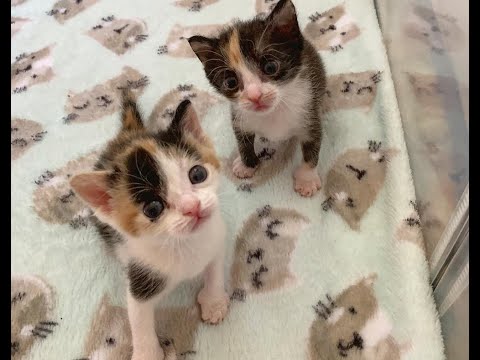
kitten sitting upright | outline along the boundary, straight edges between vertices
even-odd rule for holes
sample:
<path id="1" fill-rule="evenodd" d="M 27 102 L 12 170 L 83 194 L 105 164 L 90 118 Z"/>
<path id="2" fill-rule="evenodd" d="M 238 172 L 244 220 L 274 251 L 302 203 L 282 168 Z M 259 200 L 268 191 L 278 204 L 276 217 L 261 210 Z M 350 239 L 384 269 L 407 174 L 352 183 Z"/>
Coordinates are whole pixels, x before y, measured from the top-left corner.
<path id="1" fill-rule="evenodd" d="M 233 171 L 238 178 L 251 178 L 260 162 L 254 150 L 254 140 L 256 135 L 263 136 L 273 141 L 282 141 L 296 136 L 300 141 L 303 155 L 303 162 L 294 172 L 295 190 L 303 196 L 312 196 L 319 190 L 321 183 L 316 168 L 318 161 L 322 133 L 320 116 L 326 85 L 326 78 L 323 63 L 312 44 L 303 37 L 298 24 L 294 4 L 289 0 L 280 0 L 267 18 L 258 17 L 248 21 L 237 21 L 214 38 L 195 36 L 189 38 L 190 45 L 202 63 L 208 80 L 216 89 L 231 101 L 233 129 L 237 140 L 240 155 L 233 164 Z"/>
<path id="2" fill-rule="evenodd" d="M 99 158 L 94 171 L 75 175 L 71 181 L 72 188 L 94 211 L 97 221 L 97 227 L 107 246 L 120 260 L 125 268 L 128 282 L 127 300 L 128 314 L 132 333 L 133 353 L 132 360 L 163 360 L 165 355 L 158 342 L 154 322 L 154 307 L 157 301 L 182 281 L 196 276 L 205 270 L 205 283 L 197 298 L 201 306 L 201 315 L 203 320 L 210 323 L 219 323 L 227 313 L 229 299 L 224 288 L 224 245 L 225 227 L 220 213 L 216 191 L 219 179 L 219 163 L 210 140 L 201 128 L 195 112 L 189 100 L 184 100 L 178 105 L 170 125 L 165 131 L 150 131 L 145 128 L 134 101 L 128 96 L 123 99 L 122 127 L 117 137 L 110 142 Z"/>

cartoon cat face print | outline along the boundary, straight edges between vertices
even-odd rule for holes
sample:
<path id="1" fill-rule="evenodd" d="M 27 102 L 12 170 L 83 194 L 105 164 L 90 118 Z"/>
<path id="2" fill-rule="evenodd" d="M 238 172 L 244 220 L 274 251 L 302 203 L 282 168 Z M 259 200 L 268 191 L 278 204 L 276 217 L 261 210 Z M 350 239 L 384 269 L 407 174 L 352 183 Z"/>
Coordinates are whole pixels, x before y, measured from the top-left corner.
<path id="1" fill-rule="evenodd" d="M 133 97 L 136 98 L 142 94 L 145 88 L 149 83 L 149 79 L 131 67 L 125 66 L 120 75 L 101 84 L 97 85 L 92 88 L 79 93 L 69 92 L 65 106 L 65 111 L 67 115 L 63 118 L 64 123 L 70 124 L 75 123 L 93 121 L 112 114 L 120 109 L 120 96 L 123 89 L 130 89 Z"/>
<path id="2" fill-rule="evenodd" d="M 295 152 L 297 142 L 294 138 L 284 142 L 274 143 L 263 137 L 256 137 L 254 145 L 257 155 L 260 160 L 260 164 L 253 177 L 246 179 L 239 179 L 233 172 L 233 161 L 239 156 L 238 149 L 233 150 L 229 158 L 223 160 L 222 166 L 222 170 L 229 180 L 238 185 L 238 190 L 250 192 L 255 188 L 264 184 L 285 169 L 292 160 Z"/>
<path id="3" fill-rule="evenodd" d="M 101 21 L 86 33 L 105 47 L 118 55 L 122 55 L 139 43 L 147 39 L 148 37 L 146 24 L 143 20 L 137 19 L 115 19 L 114 16 L 103 17 Z"/>
<path id="4" fill-rule="evenodd" d="M 32 146 L 43 139 L 47 132 L 43 130 L 42 126 L 39 123 L 29 120 L 15 118 L 11 120 L 11 160 L 16 160 L 22 155 Z"/>
<path id="5" fill-rule="evenodd" d="M 445 51 L 453 51 L 465 46 L 465 37 L 463 31 L 458 25 L 456 19 L 450 16 L 436 13 L 430 8 L 415 4 L 412 10 L 411 15 L 406 23 L 405 28 L 406 34 L 411 38 L 418 40 L 435 52 L 441 54 Z"/>
<path id="6" fill-rule="evenodd" d="M 423 213 L 424 205 L 419 201 L 410 201 L 411 212 L 407 215 L 397 227 L 395 233 L 395 238 L 399 241 L 405 241 L 409 242 L 418 246 L 425 252 L 425 245 L 423 240 L 422 229 L 422 225 L 420 217 L 420 208 Z"/>
<path id="7" fill-rule="evenodd" d="M 237 236 L 233 263 L 231 269 L 231 285 L 233 290 L 232 299 L 244 301 L 247 294 L 267 292 L 289 285 L 294 281 L 294 276 L 289 269 L 290 257 L 295 247 L 299 234 L 309 222 L 307 218 L 296 211 L 291 209 L 273 208 L 268 205 L 260 209 L 248 218 Z"/>
<path id="8" fill-rule="evenodd" d="M 87 171 L 93 167 L 98 158 L 99 153 L 95 151 L 70 161 L 65 166 L 60 169 L 53 171 L 48 170 L 39 177 L 35 182 L 38 185 L 33 194 L 33 206 L 36 213 L 44 220 L 50 223 L 61 224 L 69 224 L 73 228 L 78 228 L 87 226 L 90 216 L 90 212 L 83 202 L 78 199 L 69 185 L 69 180 L 73 174 L 83 171 Z"/>
<path id="9" fill-rule="evenodd" d="M 112 304 L 109 297 L 105 295 L 102 299 L 98 308 L 93 316 L 89 332 L 84 346 L 83 355 L 90 360 L 130 360 L 132 354 L 131 333 L 126 309 Z M 195 306 L 190 307 L 158 308 L 155 314 L 155 320 L 160 343 L 165 353 L 165 360 L 171 360 L 181 359 L 190 354 L 195 354 L 194 346 L 196 331 L 200 321 L 199 313 Z"/>
<path id="10" fill-rule="evenodd" d="M 322 51 L 329 50 L 333 52 L 336 52 L 343 49 L 344 45 L 360 35 L 360 30 L 359 28 L 351 16 L 346 12 L 345 5 L 341 4 L 322 13 L 317 12 L 309 17 L 310 21 L 306 26 L 303 32 L 305 36 L 317 49 Z"/>
<path id="11" fill-rule="evenodd" d="M 357 108 L 362 109 L 366 112 L 370 111 L 376 97 L 378 84 L 381 80 L 381 72 L 377 71 L 367 71 L 356 73 L 348 73 L 332 75 L 327 78 L 327 87 L 325 99 L 325 107 L 326 111 L 332 111 L 336 110 Z"/>
<path id="12" fill-rule="evenodd" d="M 374 202 L 384 183 L 388 161 L 398 151 L 391 149 L 385 149 L 381 148 L 381 142 L 369 141 L 369 149 L 350 149 L 338 157 L 326 176 L 325 191 L 327 198 L 322 204 L 324 212 L 332 209 L 342 217 L 353 230 L 360 230 L 360 222 L 366 212 Z"/>
<path id="13" fill-rule="evenodd" d="M 24 53 L 16 57 L 16 61 L 11 65 L 11 87 L 14 92 L 19 92 L 27 90 L 30 87 L 34 85 L 49 81 L 53 78 L 54 74 L 52 69 L 53 63 L 53 59 L 51 53 L 52 46 L 30 53 Z"/>
<path id="14" fill-rule="evenodd" d="M 15 17 L 11 17 L 11 37 L 21 30 L 21 29 L 26 23 L 30 21 L 29 19 L 25 18 Z"/>
<path id="15" fill-rule="evenodd" d="M 54 17 L 60 24 L 64 23 L 89 7 L 95 4 L 99 0 L 60 0 L 55 3 L 53 7 L 47 14 Z"/>
<path id="16" fill-rule="evenodd" d="M 11 5 L 12 7 L 17 6 L 26 2 L 28 0 L 11 0 Z"/>
<path id="17" fill-rule="evenodd" d="M 256 0 L 255 5 L 255 10 L 257 14 L 263 17 L 264 17 L 271 13 L 271 12 L 278 2 L 280 0 Z"/>
<path id="18" fill-rule="evenodd" d="M 54 294 L 52 289 L 45 281 L 38 277 L 34 276 L 18 276 L 16 275 L 12 277 L 11 286 L 11 360 L 21 359 L 26 356 L 35 342 L 43 340 L 52 334 L 58 324 L 53 318 L 54 300 Z"/>
<path id="19" fill-rule="evenodd" d="M 379 306 L 374 293 L 373 284 L 377 275 L 372 274 L 344 290 L 335 299 L 328 295 L 313 306 L 315 313 L 315 319 L 310 328 L 309 347 L 310 360 L 338 360 L 342 359 L 363 360 L 400 360 L 402 349 L 391 335 L 392 325 L 388 317 Z"/>
<path id="20" fill-rule="evenodd" d="M 208 37 L 214 36 L 222 26 L 217 24 L 211 25 L 184 26 L 177 24 L 175 24 L 170 31 L 165 45 L 160 46 L 157 52 L 160 55 L 167 54 L 174 57 L 194 58 L 196 56 L 186 38 L 196 35 L 200 35 Z"/>
<path id="21" fill-rule="evenodd" d="M 190 11 L 196 12 L 200 11 L 207 6 L 208 6 L 219 1 L 220 0 L 176 0 L 175 5 L 179 7 L 187 8 Z"/>
<path id="22" fill-rule="evenodd" d="M 195 109 L 200 120 L 204 117 L 209 109 L 220 101 L 219 97 L 208 92 L 201 90 L 190 84 L 179 84 L 177 88 L 170 91 L 159 99 L 154 108 L 149 118 L 148 123 L 148 128 L 157 131 L 164 128 L 169 124 L 179 103 L 186 99 L 190 100 Z"/>

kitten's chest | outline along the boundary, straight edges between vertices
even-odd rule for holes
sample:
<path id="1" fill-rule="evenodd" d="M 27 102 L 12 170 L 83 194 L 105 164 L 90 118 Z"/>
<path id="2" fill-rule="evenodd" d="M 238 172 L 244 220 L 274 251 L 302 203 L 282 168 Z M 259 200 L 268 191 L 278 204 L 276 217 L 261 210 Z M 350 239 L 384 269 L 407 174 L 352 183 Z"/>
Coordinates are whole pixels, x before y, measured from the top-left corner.
<path id="1" fill-rule="evenodd" d="M 265 116 L 247 115 L 242 119 L 242 127 L 244 131 L 253 132 L 259 136 L 265 137 L 272 141 L 281 141 L 289 139 L 294 136 L 298 136 L 304 127 L 305 119 L 305 114 L 301 113 L 295 114 L 283 108 L 279 108 L 279 109 Z"/>

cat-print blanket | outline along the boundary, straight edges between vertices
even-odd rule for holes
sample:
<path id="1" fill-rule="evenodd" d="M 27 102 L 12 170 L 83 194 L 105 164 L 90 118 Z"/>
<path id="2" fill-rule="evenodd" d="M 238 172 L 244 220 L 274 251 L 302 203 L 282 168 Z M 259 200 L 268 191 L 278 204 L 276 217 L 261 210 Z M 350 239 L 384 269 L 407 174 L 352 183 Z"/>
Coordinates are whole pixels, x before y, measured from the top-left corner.
<path id="1" fill-rule="evenodd" d="M 277 1 L 273 0 L 12 0 L 11 118 L 12 206 L 11 359 L 51 359 L 128 360 L 131 354 L 131 336 L 126 312 L 125 285 L 119 264 L 105 252 L 88 211 L 68 186 L 69 177 L 79 171 L 91 168 L 102 146 L 115 134 L 119 126 L 119 95 L 124 88 L 130 89 L 151 125 L 161 127 L 170 120 L 179 101 L 189 98 L 222 158 L 223 174 L 219 196 L 227 228 L 225 273 L 231 301 L 229 314 L 218 327 L 202 324 L 195 301 L 199 280 L 184 283 L 157 307 L 156 317 L 157 333 L 167 359 L 194 360 L 286 359 L 325 360 L 355 359 L 376 360 L 444 360 L 439 322 L 429 282 L 419 214 L 422 205 L 416 201 L 393 83 L 372 0 L 294 0 L 303 32 L 323 56 L 328 77 L 324 134 L 318 169 L 322 180 L 322 190 L 312 198 L 301 198 L 294 190 L 291 172 L 301 159 L 300 148 L 293 142 L 281 144 L 260 137 L 255 145 L 261 164 L 253 179 L 239 180 L 230 172 L 237 151 L 231 126 L 229 104 L 212 89 L 185 38 L 197 34 L 211 35 L 235 17 L 265 16 Z"/>

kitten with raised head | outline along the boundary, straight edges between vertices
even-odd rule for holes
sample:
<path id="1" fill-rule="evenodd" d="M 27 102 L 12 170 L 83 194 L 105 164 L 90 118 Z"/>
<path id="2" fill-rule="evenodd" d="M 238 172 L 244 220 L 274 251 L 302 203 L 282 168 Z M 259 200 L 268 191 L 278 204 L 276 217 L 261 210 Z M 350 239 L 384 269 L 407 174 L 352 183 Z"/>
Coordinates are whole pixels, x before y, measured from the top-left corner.
<path id="1" fill-rule="evenodd" d="M 256 136 L 262 136 L 274 141 L 282 141 L 295 137 L 300 140 L 303 156 L 303 162 L 294 172 L 295 190 L 303 196 L 312 196 L 321 188 L 321 182 L 316 168 L 318 161 L 322 134 L 321 121 L 321 113 L 326 84 L 326 77 L 323 63 L 312 44 L 304 38 L 300 30 L 294 5 L 290 0 L 280 0 L 267 17 L 257 17 L 248 21 L 237 21 L 225 29 L 216 37 L 194 36 L 188 39 L 190 45 L 202 63 L 207 77 L 213 87 L 231 101 L 233 129 L 237 140 L 240 156 L 234 161 L 233 170 L 238 178 L 249 178 L 253 176 L 260 162 L 254 148 L 254 140 Z"/>
<path id="2" fill-rule="evenodd" d="M 75 175 L 70 182 L 75 193 L 92 208 L 97 220 L 98 229 L 106 245 L 119 259 L 124 266 L 128 283 L 127 306 L 132 335 L 133 353 L 132 360 L 163 360 L 165 355 L 157 340 L 154 312 L 155 304 L 182 281 L 204 273 L 204 286 L 197 298 L 201 308 L 201 316 L 204 321 L 214 324 L 220 322 L 228 311 L 229 298 L 224 287 L 224 246 L 225 226 L 219 209 L 216 191 L 218 186 L 220 165 L 211 142 L 202 129 L 197 116 L 189 100 L 182 101 L 177 108 L 171 122 L 165 131 L 153 131 L 146 129 L 135 103 L 129 95 L 123 98 L 122 127 L 117 137 L 108 144 L 95 166 L 94 171 Z"/>

